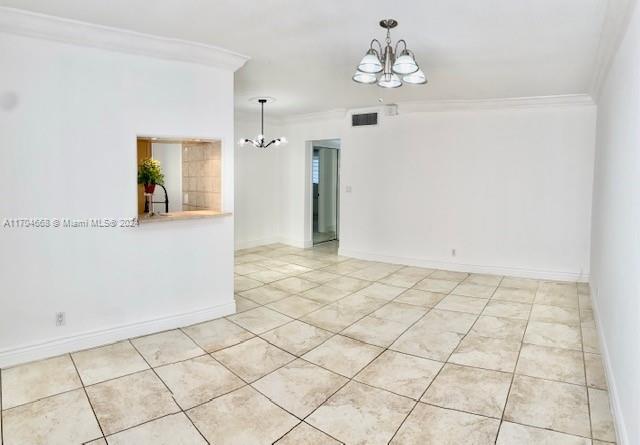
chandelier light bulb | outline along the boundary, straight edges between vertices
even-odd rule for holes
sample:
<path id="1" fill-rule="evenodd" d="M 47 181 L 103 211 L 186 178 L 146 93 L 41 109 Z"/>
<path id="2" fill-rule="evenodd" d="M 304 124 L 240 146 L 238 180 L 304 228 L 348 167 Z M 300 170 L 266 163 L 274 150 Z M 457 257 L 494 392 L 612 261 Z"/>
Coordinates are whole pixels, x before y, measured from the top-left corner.
<path id="1" fill-rule="evenodd" d="M 428 82 L 424 73 L 420 68 L 419 70 L 413 73 L 403 76 L 403 79 L 402 79 L 405 83 L 417 85 L 418 84 L 424 84 Z"/>
<path id="2" fill-rule="evenodd" d="M 405 49 L 396 59 L 393 65 L 393 72 L 401 75 L 410 74 L 416 72 L 419 68 L 412 55 Z"/>
<path id="3" fill-rule="evenodd" d="M 376 52 L 373 48 L 370 48 L 365 55 L 358 66 L 358 69 L 360 72 L 372 74 L 378 73 L 383 70 L 382 64 Z"/>
<path id="4" fill-rule="evenodd" d="M 378 82 L 378 86 L 385 88 L 396 88 L 402 86 L 402 82 L 399 77 L 395 74 L 390 74 L 392 75 L 383 75 Z"/>
<path id="5" fill-rule="evenodd" d="M 353 76 L 353 80 L 356 82 L 364 84 L 371 84 L 376 82 L 377 78 L 375 74 L 360 72 L 362 71 L 356 71 L 356 72 Z"/>

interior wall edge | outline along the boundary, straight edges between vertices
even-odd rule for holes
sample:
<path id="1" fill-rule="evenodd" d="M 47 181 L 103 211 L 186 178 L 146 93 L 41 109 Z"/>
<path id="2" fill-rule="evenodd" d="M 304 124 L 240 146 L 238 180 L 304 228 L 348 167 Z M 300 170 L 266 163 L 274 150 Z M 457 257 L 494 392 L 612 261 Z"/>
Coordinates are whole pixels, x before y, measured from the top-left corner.
<path id="1" fill-rule="evenodd" d="M 615 1 L 607 1 L 606 10 L 607 8 L 606 20 L 603 26 L 598 48 L 589 90 L 592 97 L 598 102 L 601 92 L 609 71 L 612 65 L 621 42 L 625 34 L 634 8 L 638 0 L 617 0 Z"/>
<path id="2" fill-rule="evenodd" d="M 20 364 L 86 349 L 102 346 L 127 339 L 174 329 L 230 315 L 236 312 L 235 300 L 231 299 L 229 302 L 194 311 L 157 318 L 104 329 L 86 332 L 43 342 L 0 351 L 0 369 Z"/>
<path id="3" fill-rule="evenodd" d="M 615 378 L 607 344 L 603 327 L 600 317 L 597 300 L 593 294 L 593 290 L 595 286 L 591 285 L 592 294 L 590 298 L 592 305 L 597 334 L 600 348 L 607 386 L 609 394 L 609 398 L 615 426 L 616 438 L 617 445 L 631 445 L 628 437 L 627 428 L 619 396 L 618 389 Z"/>
<path id="4" fill-rule="evenodd" d="M 311 239 L 305 240 L 298 240 L 290 238 L 282 237 L 281 237 L 279 242 L 290 246 L 301 248 L 309 248 L 313 247 L 313 242 Z"/>

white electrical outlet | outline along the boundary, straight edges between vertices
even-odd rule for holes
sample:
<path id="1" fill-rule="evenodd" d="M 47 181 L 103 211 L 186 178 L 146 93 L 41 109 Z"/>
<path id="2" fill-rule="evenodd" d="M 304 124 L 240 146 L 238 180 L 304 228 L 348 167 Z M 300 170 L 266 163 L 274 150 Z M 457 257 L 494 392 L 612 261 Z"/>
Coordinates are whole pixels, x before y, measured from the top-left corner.
<path id="1" fill-rule="evenodd" d="M 346 193 L 350 193 L 352 192 L 352 188 L 351 185 L 346 185 L 345 189 Z"/>
<path id="2" fill-rule="evenodd" d="M 56 326 L 64 326 L 66 323 L 66 316 L 65 312 L 59 312 L 57 313 L 56 314 Z"/>
<path id="3" fill-rule="evenodd" d="M 451 250 L 451 254 L 454 258 L 456 255 L 456 250 L 455 248 Z"/>

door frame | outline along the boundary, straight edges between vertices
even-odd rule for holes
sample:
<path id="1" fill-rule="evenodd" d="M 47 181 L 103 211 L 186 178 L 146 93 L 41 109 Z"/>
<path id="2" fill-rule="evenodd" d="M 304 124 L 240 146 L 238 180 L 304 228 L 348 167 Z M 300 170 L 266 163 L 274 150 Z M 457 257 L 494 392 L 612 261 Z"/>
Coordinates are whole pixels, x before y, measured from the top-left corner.
<path id="1" fill-rule="evenodd" d="M 305 186 L 305 238 L 304 247 L 313 247 L 313 176 L 312 167 L 314 146 L 330 149 L 335 149 L 337 156 L 336 196 L 336 240 L 339 241 L 340 237 L 340 217 L 341 213 L 340 208 L 341 204 L 340 193 L 341 169 L 341 154 L 342 142 L 341 138 L 328 138 L 322 139 L 306 141 L 305 154 L 305 173 L 306 177 Z M 336 145 L 335 147 L 315 145 L 324 141 L 330 141 Z"/>

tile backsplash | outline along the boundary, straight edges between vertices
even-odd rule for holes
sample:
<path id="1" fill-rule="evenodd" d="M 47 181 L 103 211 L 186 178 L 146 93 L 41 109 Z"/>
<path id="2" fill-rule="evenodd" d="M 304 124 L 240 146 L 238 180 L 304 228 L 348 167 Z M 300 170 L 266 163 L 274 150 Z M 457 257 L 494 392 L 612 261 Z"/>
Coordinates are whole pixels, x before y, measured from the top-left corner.
<path id="1" fill-rule="evenodd" d="M 184 211 L 193 210 L 212 210 L 221 211 L 221 147 L 220 142 L 184 142 L 182 146 L 182 207 Z"/>

